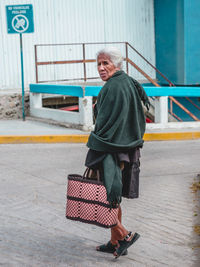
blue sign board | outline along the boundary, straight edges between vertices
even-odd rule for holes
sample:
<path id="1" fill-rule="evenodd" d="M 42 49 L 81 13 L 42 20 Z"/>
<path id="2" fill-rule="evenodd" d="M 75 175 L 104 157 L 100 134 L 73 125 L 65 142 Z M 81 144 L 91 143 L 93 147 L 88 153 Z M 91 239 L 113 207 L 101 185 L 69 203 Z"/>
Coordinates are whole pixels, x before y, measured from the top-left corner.
<path id="1" fill-rule="evenodd" d="M 10 5 L 6 6 L 7 24 L 7 30 L 9 34 L 15 34 L 30 33 L 34 32 L 33 12 L 33 6 L 30 4 L 26 5 Z"/>

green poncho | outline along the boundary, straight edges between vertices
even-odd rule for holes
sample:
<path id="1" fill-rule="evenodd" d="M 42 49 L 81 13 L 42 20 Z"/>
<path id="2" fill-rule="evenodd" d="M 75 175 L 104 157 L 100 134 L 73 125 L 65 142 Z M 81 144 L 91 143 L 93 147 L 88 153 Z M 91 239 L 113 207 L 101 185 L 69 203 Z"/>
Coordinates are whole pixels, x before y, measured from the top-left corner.
<path id="1" fill-rule="evenodd" d="M 90 134 L 87 146 L 93 150 L 105 152 L 107 155 L 103 161 L 104 175 L 103 180 L 107 191 L 108 201 L 111 203 L 120 203 L 122 190 L 121 173 L 116 158 L 114 155 L 115 152 L 126 152 L 130 149 L 137 147 L 141 147 L 143 144 L 143 137 L 145 130 L 145 118 L 141 101 L 149 108 L 149 103 L 148 98 L 143 88 L 137 81 L 130 77 L 123 71 L 117 71 L 106 83 L 101 90 L 97 98 L 96 111 L 96 122 L 94 131 Z"/>

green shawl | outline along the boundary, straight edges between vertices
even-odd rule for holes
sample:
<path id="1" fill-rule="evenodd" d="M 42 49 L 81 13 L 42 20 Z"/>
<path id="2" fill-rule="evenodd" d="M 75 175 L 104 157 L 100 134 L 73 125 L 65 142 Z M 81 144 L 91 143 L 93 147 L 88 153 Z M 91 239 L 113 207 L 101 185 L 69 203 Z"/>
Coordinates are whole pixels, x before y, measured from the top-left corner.
<path id="1" fill-rule="evenodd" d="M 117 71 L 106 83 L 101 90 L 97 98 L 96 111 L 96 116 L 95 129 L 91 133 L 88 140 L 87 146 L 93 150 L 105 152 L 107 155 L 103 161 L 104 176 L 103 181 L 107 191 L 108 201 L 111 203 L 121 203 L 122 185 L 121 172 L 116 158 L 113 153 L 120 152 L 126 152 L 130 149 L 137 147 L 142 147 L 143 143 L 143 137 L 145 130 L 145 118 L 142 103 L 149 109 L 149 103 L 148 98 L 143 88 L 137 81 L 130 77 L 123 71 Z"/>

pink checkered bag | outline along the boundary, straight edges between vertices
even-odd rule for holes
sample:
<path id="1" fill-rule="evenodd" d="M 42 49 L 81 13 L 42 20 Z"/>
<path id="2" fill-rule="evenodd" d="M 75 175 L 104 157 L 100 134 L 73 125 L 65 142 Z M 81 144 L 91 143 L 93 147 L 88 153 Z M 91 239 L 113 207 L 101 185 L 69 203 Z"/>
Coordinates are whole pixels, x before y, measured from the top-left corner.
<path id="1" fill-rule="evenodd" d="M 106 190 L 103 184 L 100 180 L 93 180 L 88 178 L 88 175 L 86 175 L 87 177 L 75 174 L 69 174 L 68 177 L 67 195 L 66 212 L 66 218 L 69 219 L 92 224 L 106 228 L 114 227 L 117 223 L 118 213 L 118 208 L 110 208 L 110 204 L 107 200 L 107 195 Z M 87 169 L 86 171 L 88 173 L 90 172 Z"/>

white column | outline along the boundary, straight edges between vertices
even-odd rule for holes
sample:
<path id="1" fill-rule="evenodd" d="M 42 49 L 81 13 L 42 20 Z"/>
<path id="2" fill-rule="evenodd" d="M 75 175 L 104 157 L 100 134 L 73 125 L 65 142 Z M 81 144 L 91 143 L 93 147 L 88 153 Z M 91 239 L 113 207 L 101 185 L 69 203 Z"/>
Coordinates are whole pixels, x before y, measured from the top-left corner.
<path id="1" fill-rule="evenodd" d="M 79 100 L 79 105 L 80 121 L 83 126 L 83 130 L 91 130 L 93 125 L 93 114 L 92 99 L 94 99 L 90 96 L 86 96 L 88 97 L 80 97 Z"/>
<path id="2" fill-rule="evenodd" d="M 41 108 L 42 106 L 42 94 L 40 93 L 30 93 L 30 110 L 34 108 Z"/>
<path id="3" fill-rule="evenodd" d="M 168 122 L 168 98 L 167 96 L 163 96 L 161 97 L 157 97 L 155 100 L 155 123 L 167 124 Z"/>

